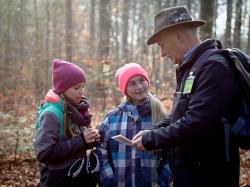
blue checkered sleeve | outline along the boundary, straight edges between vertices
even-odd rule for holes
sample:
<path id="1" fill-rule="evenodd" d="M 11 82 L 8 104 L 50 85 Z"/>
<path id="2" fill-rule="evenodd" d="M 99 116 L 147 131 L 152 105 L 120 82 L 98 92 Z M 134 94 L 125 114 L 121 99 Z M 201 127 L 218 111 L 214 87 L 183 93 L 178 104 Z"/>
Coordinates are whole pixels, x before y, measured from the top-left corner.
<path id="1" fill-rule="evenodd" d="M 108 122 L 108 118 L 106 118 L 102 123 L 101 128 L 100 126 L 99 132 L 101 136 L 101 140 L 97 147 L 97 149 L 101 154 L 102 155 L 101 162 L 101 168 L 99 178 L 99 183 L 100 187 L 105 187 L 112 186 L 113 180 L 113 169 L 112 169 L 110 161 L 108 157 L 109 157 L 108 152 L 108 141 L 109 137 Z"/>

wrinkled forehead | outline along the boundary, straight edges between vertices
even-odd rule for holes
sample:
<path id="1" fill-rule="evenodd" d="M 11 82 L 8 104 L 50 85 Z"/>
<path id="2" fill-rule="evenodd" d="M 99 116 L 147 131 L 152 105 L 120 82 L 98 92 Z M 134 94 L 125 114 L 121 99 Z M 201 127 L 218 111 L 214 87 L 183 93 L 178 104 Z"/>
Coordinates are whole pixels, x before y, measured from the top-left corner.
<path id="1" fill-rule="evenodd" d="M 155 38 L 155 42 L 159 45 L 161 43 L 166 42 L 170 39 L 174 37 L 175 37 L 176 29 L 174 28 L 172 28 L 165 31 L 163 31 L 156 36 Z"/>

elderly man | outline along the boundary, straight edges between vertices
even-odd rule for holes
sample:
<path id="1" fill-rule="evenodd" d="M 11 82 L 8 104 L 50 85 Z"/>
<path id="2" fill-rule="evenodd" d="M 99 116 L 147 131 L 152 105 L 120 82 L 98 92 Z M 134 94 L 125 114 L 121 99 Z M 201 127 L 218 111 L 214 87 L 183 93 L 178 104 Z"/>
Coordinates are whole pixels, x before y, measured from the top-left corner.
<path id="1" fill-rule="evenodd" d="M 133 145 L 138 149 L 145 150 L 161 149 L 170 148 L 171 152 L 170 157 L 170 166 L 173 173 L 174 183 L 174 187 L 237 187 L 239 182 L 239 151 L 231 135 L 225 134 L 224 128 L 221 118 L 228 119 L 229 123 L 234 123 L 238 114 L 240 94 L 236 77 L 226 58 L 220 54 L 208 55 L 212 50 L 216 50 L 221 45 L 219 41 L 211 40 L 200 41 L 197 32 L 198 28 L 206 23 L 200 20 L 193 20 L 186 7 L 179 7 L 174 7 L 163 10 L 155 16 L 155 31 L 150 37 L 147 43 L 148 45 L 156 43 L 161 47 L 161 56 L 170 58 L 173 63 L 177 65 L 176 74 L 177 84 L 171 116 L 157 124 L 154 129 L 141 132 L 133 138 Z M 229 137 L 229 144 L 225 145 L 225 137 Z"/>

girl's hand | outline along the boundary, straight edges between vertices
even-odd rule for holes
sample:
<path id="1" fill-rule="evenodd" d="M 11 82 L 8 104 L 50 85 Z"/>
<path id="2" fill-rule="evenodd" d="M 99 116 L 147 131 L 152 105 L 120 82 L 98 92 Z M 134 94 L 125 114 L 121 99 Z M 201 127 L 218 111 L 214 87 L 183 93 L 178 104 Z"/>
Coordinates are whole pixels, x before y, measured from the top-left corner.
<path id="1" fill-rule="evenodd" d="M 100 135 L 97 129 L 91 128 L 85 128 L 84 132 L 83 132 L 86 143 L 90 144 L 89 143 L 99 142 L 100 140 Z"/>

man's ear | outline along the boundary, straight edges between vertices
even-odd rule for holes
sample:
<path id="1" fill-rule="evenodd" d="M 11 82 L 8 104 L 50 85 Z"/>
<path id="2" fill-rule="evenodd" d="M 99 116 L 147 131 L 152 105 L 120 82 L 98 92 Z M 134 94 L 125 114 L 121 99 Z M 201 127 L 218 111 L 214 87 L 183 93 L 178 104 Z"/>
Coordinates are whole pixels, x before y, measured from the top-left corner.
<path id="1" fill-rule="evenodd" d="M 179 30 L 176 30 L 175 34 L 178 41 L 178 42 L 182 42 L 180 43 L 181 45 L 184 40 L 185 39 L 184 36 L 183 32 Z"/>

